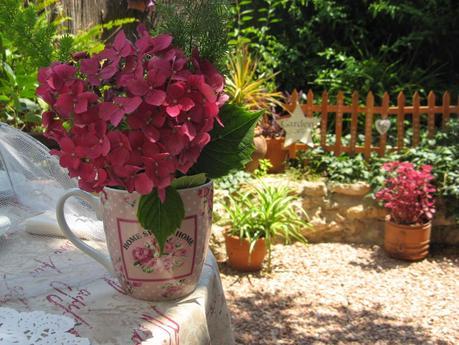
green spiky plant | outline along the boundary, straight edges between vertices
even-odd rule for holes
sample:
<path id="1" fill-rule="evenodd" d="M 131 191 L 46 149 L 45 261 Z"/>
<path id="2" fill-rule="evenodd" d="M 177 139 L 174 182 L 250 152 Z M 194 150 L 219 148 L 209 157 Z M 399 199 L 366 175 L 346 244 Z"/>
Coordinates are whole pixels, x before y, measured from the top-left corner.
<path id="1" fill-rule="evenodd" d="M 228 31 L 230 15 L 230 2 L 226 0 L 178 0 L 167 2 L 158 2 L 156 6 L 156 12 L 158 16 L 158 23 L 154 30 L 154 33 L 170 33 L 174 38 L 174 44 L 183 49 L 186 55 L 191 55 L 193 49 L 197 47 L 201 56 L 213 62 L 220 71 L 225 65 L 225 58 L 228 48 Z"/>
<path id="2" fill-rule="evenodd" d="M 282 106 L 282 92 L 270 91 L 267 86 L 273 79 L 275 74 L 264 73 L 260 75 L 258 72 L 258 60 L 251 55 L 247 46 L 242 46 L 229 55 L 227 67 L 228 72 L 226 79 L 226 91 L 233 103 L 241 106 L 245 106 L 252 110 L 259 110 L 266 111 L 276 106 Z"/>
<path id="3" fill-rule="evenodd" d="M 264 239 L 268 253 L 268 271 L 271 271 L 271 256 L 273 240 L 277 237 L 283 238 L 286 245 L 294 241 L 298 241 L 302 243 L 307 242 L 301 231 L 310 225 L 302 219 L 306 217 L 304 210 L 300 207 L 296 207 L 294 202 L 296 198 L 291 195 L 291 190 L 285 186 L 269 186 L 262 183 L 260 187 L 252 186 L 247 192 L 234 195 L 229 197 L 228 204 L 224 207 L 227 213 L 227 217 L 226 221 L 229 228 L 228 234 L 247 240 L 250 244 L 249 249 L 252 252 L 258 239 Z"/>

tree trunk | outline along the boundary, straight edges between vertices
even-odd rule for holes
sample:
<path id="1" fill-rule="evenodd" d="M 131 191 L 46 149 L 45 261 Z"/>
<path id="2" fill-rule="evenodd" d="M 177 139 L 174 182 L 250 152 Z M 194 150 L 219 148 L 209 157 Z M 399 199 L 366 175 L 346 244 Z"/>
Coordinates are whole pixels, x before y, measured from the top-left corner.
<path id="1" fill-rule="evenodd" d="M 132 17 L 136 18 L 141 21 L 145 20 L 148 15 L 136 10 L 128 10 L 127 0 L 61 0 L 58 6 L 62 6 L 63 14 L 71 18 L 68 22 L 67 25 L 71 33 L 77 33 L 78 31 L 86 29 L 92 26 L 110 21 L 116 19 Z M 132 25 L 133 29 L 136 25 Z"/>

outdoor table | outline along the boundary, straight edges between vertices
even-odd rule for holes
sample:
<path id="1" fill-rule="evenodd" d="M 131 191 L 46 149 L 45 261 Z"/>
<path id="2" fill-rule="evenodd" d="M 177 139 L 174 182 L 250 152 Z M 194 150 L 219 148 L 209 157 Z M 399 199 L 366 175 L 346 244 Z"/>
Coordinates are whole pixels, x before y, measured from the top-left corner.
<path id="1" fill-rule="evenodd" d="M 68 316 L 75 320 L 75 326 L 71 333 L 89 340 L 91 345 L 126 345 L 137 344 L 202 345 L 206 344 L 225 345 L 234 343 L 229 316 L 215 258 L 209 251 L 198 286 L 194 292 L 181 300 L 162 302 L 150 302 L 138 300 L 125 295 L 116 279 L 108 274 L 103 267 L 74 247 L 67 239 L 33 235 L 22 230 L 14 232 L 5 239 L 0 240 L 0 307 L 8 307 L 20 312 L 38 310 L 48 313 Z M 104 242 L 90 241 L 92 246 L 104 250 Z"/>

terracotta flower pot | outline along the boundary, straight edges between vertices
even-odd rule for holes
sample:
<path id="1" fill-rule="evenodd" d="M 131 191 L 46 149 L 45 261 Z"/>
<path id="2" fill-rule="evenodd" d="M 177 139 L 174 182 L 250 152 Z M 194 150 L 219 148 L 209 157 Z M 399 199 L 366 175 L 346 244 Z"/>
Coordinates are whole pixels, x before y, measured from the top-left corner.
<path id="1" fill-rule="evenodd" d="M 394 223 L 387 219 L 386 218 L 385 229 L 384 247 L 389 256 L 400 259 L 411 261 L 415 261 L 424 259 L 428 255 L 429 251 L 431 228 L 431 222 L 421 225 L 403 225 Z"/>
<path id="2" fill-rule="evenodd" d="M 267 250 L 264 239 L 257 240 L 252 253 L 249 254 L 250 243 L 245 239 L 241 239 L 238 237 L 229 235 L 225 235 L 225 242 L 229 265 L 233 268 L 243 272 L 257 271 L 261 269 Z"/>
<path id="3" fill-rule="evenodd" d="M 267 145 L 266 138 L 260 135 L 259 136 L 255 136 L 253 141 L 255 148 L 255 149 L 252 155 L 252 160 L 247 164 L 245 168 L 247 172 L 252 172 L 258 168 L 259 166 L 259 160 L 265 158 L 267 151 Z"/>
<path id="4" fill-rule="evenodd" d="M 288 149 L 283 148 L 284 143 L 285 139 L 282 137 L 278 138 L 266 138 L 267 146 L 267 152 L 265 158 L 271 161 L 272 167 L 267 171 L 270 173 L 282 173 L 285 169 L 285 164 L 288 154 Z"/>

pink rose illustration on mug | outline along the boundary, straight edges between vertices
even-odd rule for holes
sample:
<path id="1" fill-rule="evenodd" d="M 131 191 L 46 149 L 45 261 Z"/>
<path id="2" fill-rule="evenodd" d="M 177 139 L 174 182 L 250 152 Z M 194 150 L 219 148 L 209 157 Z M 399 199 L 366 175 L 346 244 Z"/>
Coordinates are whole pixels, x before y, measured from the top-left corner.
<path id="1" fill-rule="evenodd" d="M 145 264 L 153 258 L 153 253 L 152 249 L 139 247 L 136 247 L 133 251 L 133 257 L 137 263 L 142 264 L 142 265 Z"/>
<path id="2" fill-rule="evenodd" d="M 159 254 L 159 246 L 155 240 L 145 242 L 143 246 L 135 247 L 132 252 L 135 267 L 139 267 L 144 273 L 161 272 L 171 272 L 173 269 L 181 267 L 184 263 L 185 259 L 188 255 L 188 251 L 181 241 L 173 238 L 171 238 L 166 243 L 164 249 L 164 253 L 161 257 Z"/>

